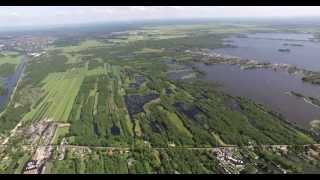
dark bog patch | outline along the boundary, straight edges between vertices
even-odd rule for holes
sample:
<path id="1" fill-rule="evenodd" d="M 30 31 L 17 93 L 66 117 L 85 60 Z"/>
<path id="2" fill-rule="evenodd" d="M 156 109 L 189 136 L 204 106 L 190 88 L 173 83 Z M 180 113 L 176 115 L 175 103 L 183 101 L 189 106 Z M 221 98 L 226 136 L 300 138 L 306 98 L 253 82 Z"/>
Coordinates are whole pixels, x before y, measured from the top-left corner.
<path id="1" fill-rule="evenodd" d="M 145 80 L 144 76 L 142 75 L 138 75 L 135 77 L 136 83 L 140 86 L 141 86 Z"/>
<path id="2" fill-rule="evenodd" d="M 191 119 L 196 120 L 196 117 L 195 116 L 200 112 L 201 112 L 199 108 L 193 105 L 189 106 L 186 104 L 182 102 L 178 102 L 174 103 L 174 105 L 178 112 L 182 113 L 187 116 L 187 117 Z"/>
<path id="3" fill-rule="evenodd" d="M 163 131 L 167 131 L 168 129 L 168 128 L 164 122 L 160 121 L 160 122 L 158 121 L 153 118 L 152 119 L 151 121 L 150 119 L 149 125 L 152 131 L 156 133 L 161 133 Z"/>
<path id="4" fill-rule="evenodd" d="M 165 90 L 165 94 L 168 96 L 170 96 L 173 92 L 170 88 L 166 88 Z"/>
<path id="5" fill-rule="evenodd" d="M 93 127 L 94 133 L 98 136 L 99 136 L 99 132 L 98 128 L 97 123 L 93 123 Z"/>
<path id="6" fill-rule="evenodd" d="M 256 127 L 257 126 L 257 122 L 256 118 L 250 117 L 247 116 L 247 118 L 252 126 Z"/>
<path id="7" fill-rule="evenodd" d="M 111 128 L 111 134 L 114 135 L 120 135 L 120 131 L 119 127 L 118 127 L 115 125 L 114 124 Z"/>
<path id="8" fill-rule="evenodd" d="M 135 95 L 125 96 L 125 101 L 129 114 L 132 120 L 133 115 L 144 111 L 143 109 L 143 105 L 146 103 L 159 97 L 159 95 L 157 94 L 150 94 L 146 95 Z"/>
<path id="9" fill-rule="evenodd" d="M 242 111 L 242 109 L 238 101 L 237 101 L 233 99 L 228 99 L 223 103 L 233 111 L 243 112 Z"/>
<path id="10" fill-rule="evenodd" d="M 161 132 L 159 127 L 157 123 L 154 121 L 150 121 L 149 125 L 150 125 L 152 131 L 156 133 L 160 133 Z"/>
<path id="11" fill-rule="evenodd" d="M 143 75 L 139 75 L 135 76 L 135 82 L 134 83 L 130 83 L 129 86 L 129 88 L 136 89 L 138 88 L 144 83 L 145 79 Z"/>
<path id="12" fill-rule="evenodd" d="M 177 60 L 175 59 L 169 59 L 171 60 L 167 60 L 166 63 L 169 64 L 176 64 L 177 62 Z"/>
<path id="13" fill-rule="evenodd" d="M 137 83 L 130 83 L 128 87 L 132 89 L 136 89 L 140 87 L 139 86 Z"/>

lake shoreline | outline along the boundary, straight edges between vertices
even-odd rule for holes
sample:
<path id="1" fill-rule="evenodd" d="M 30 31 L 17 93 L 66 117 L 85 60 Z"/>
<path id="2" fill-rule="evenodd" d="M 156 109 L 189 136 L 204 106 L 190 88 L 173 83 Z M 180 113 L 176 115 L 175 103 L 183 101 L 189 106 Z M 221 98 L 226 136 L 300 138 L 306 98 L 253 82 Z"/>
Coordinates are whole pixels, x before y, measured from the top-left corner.
<path id="1" fill-rule="evenodd" d="M 317 76 L 320 76 L 320 72 L 310 70 L 287 63 L 277 62 L 271 59 L 267 61 L 263 61 L 258 58 L 248 58 L 226 53 L 218 52 L 214 49 L 192 49 L 184 51 L 192 56 L 192 60 L 197 70 L 206 74 L 200 78 L 222 84 L 222 90 L 234 96 L 243 96 L 265 105 L 274 111 L 283 115 L 288 122 L 295 124 L 304 129 L 310 129 L 310 122 L 320 118 L 320 108 L 312 103 L 300 98 L 286 96 L 285 92 L 296 91 L 301 92 L 307 96 L 316 99 L 320 93 L 320 83 L 317 83 Z M 309 41 L 299 41 L 299 45 L 293 42 L 283 43 L 281 40 L 281 46 L 293 48 L 304 48 L 303 42 Z M 278 51 L 279 47 L 272 47 L 277 56 L 286 56 L 292 52 L 283 53 Z M 224 48 L 231 52 L 232 50 L 239 51 L 238 44 L 235 43 L 236 48 Z M 227 43 L 234 43 L 227 40 Z M 245 48 L 245 53 L 249 50 Z M 273 42 L 278 41 L 275 38 Z M 308 77 L 316 77 L 314 78 L 306 78 Z"/>

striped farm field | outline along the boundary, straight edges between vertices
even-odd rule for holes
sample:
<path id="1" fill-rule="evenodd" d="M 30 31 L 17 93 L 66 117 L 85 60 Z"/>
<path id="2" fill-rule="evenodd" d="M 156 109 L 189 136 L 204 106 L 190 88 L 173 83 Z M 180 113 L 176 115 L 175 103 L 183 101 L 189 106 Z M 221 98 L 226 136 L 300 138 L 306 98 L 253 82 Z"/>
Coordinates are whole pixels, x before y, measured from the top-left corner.
<path id="1" fill-rule="evenodd" d="M 39 120 L 47 118 L 56 121 L 64 122 L 67 121 L 70 112 L 75 98 L 77 95 L 81 84 L 86 73 L 86 68 L 78 68 L 76 69 L 71 69 L 66 72 L 57 73 L 53 73 L 49 74 L 47 78 L 43 82 L 42 88 L 44 91 L 43 95 L 45 98 L 34 107 L 32 109 L 25 117 L 26 119 Z"/>

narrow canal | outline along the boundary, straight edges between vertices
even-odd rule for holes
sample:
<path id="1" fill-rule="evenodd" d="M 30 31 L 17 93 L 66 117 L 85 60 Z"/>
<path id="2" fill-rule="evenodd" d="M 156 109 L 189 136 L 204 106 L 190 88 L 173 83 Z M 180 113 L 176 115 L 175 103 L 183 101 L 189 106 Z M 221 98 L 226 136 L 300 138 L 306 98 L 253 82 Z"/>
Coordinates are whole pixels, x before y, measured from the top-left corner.
<path id="1" fill-rule="evenodd" d="M 28 58 L 24 55 L 21 56 L 21 61 L 19 65 L 17 67 L 15 73 L 10 75 L 6 77 L 4 77 L 3 86 L 5 90 L 5 94 L 2 96 L 0 96 L 0 110 L 2 111 L 6 106 L 14 89 L 17 84 L 18 81 L 23 73 L 24 70 L 26 66 L 27 59 Z"/>

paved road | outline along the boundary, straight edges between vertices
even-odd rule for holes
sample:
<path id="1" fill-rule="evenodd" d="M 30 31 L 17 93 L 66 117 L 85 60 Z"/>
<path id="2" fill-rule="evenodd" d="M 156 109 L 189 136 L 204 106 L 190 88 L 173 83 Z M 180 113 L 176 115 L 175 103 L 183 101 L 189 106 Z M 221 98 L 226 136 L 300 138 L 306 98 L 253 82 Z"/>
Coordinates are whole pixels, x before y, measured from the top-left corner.
<path id="1" fill-rule="evenodd" d="M 230 145 L 226 146 L 206 147 L 152 147 L 152 149 L 160 149 L 158 150 L 165 149 L 180 149 L 199 150 L 212 150 L 226 148 L 253 148 L 257 147 L 276 148 L 286 148 L 294 145 L 280 144 L 276 144 L 274 145 L 252 145 L 244 146 Z M 70 145 L 63 145 L 64 147 L 69 148 L 81 148 L 104 149 L 113 149 L 130 150 L 131 148 L 132 147 L 125 146 L 121 147 L 117 146 L 90 146 Z M 320 147 L 320 144 L 306 144 L 302 145 L 295 145 L 296 146 L 302 146 L 304 147 L 314 145 Z M 22 146 L 31 147 L 35 147 L 35 145 L 24 145 Z M 47 146 L 55 146 L 57 147 L 61 145 L 44 145 Z M 0 147 L 4 147 L 8 145 L 0 145 Z M 45 147 L 40 145 L 36 147 Z"/>

